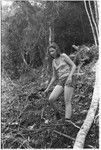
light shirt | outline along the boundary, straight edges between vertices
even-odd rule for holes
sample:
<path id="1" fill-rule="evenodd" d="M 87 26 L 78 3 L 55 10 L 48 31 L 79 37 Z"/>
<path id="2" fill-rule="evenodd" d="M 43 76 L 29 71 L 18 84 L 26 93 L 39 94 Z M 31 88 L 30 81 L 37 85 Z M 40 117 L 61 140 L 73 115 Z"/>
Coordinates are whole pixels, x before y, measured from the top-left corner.
<path id="1" fill-rule="evenodd" d="M 54 58 L 53 62 L 53 66 L 56 71 L 56 73 L 58 77 L 58 79 L 60 79 L 64 77 L 67 77 L 69 75 L 70 71 L 70 66 L 66 61 L 66 56 L 68 56 L 64 53 L 59 55 L 61 56 L 60 57 L 59 60 L 60 58 L 59 62 L 60 60 L 59 65 L 56 64 L 56 60 Z"/>

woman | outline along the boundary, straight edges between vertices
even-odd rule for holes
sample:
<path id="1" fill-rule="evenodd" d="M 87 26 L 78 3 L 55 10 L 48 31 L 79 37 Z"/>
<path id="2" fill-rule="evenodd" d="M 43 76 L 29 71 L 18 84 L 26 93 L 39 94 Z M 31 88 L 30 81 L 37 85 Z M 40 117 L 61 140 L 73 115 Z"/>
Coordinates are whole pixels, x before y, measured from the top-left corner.
<path id="1" fill-rule="evenodd" d="M 76 68 L 76 66 L 72 60 L 64 53 L 61 53 L 59 48 L 57 44 L 53 42 L 48 48 L 48 52 L 49 56 L 51 56 L 53 58 L 52 65 L 53 73 L 52 78 L 49 84 L 44 92 L 44 93 L 48 93 L 50 87 L 54 82 L 57 78 L 58 79 L 58 83 L 57 84 L 53 90 L 49 97 L 49 101 L 51 105 L 54 109 L 56 113 L 56 116 L 58 120 L 61 119 L 60 115 L 53 102 L 58 98 L 63 91 L 64 90 L 65 109 L 65 120 L 69 120 L 71 118 L 72 110 L 71 101 L 73 93 L 73 89 L 72 78 L 74 72 Z"/>

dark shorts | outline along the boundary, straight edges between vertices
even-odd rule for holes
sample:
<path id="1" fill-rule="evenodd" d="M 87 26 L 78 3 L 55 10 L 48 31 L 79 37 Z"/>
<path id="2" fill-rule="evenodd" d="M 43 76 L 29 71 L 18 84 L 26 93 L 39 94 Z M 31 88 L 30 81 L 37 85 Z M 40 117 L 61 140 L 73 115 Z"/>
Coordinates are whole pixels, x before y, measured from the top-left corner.
<path id="1" fill-rule="evenodd" d="M 67 79 L 67 77 L 63 77 L 63 78 L 58 80 L 57 85 L 62 85 L 60 86 L 64 87 Z M 71 87 L 73 87 L 74 89 L 75 85 L 75 81 L 73 76 L 72 78 L 72 82 L 71 82 L 67 84 L 66 85 L 66 86 Z"/>

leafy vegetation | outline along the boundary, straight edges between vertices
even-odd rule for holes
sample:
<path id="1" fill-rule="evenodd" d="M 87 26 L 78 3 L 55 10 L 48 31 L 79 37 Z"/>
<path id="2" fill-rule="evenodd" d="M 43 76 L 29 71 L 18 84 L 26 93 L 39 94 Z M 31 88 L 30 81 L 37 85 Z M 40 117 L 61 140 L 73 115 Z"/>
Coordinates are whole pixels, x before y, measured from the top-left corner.
<path id="1" fill-rule="evenodd" d="M 77 3 L 73 2 L 49 2 L 43 3 L 40 2 L 42 6 L 40 8 L 37 4 L 35 5 L 31 5 L 31 3 L 27 1 L 15 1 L 11 7 L 9 13 L 7 10 L 8 16 L 7 14 L 2 17 L 2 61 L 3 67 L 12 79 L 19 79 L 21 75 L 27 71 L 28 73 L 31 68 L 35 68 L 40 66 L 44 63 L 44 59 L 45 57 L 48 44 L 49 28 L 49 26 L 51 26 L 53 31 L 53 27 L 54 29 L 54 38 L 55 40 L 59 45 L 62 51 L 63 52 L 67 52 L 65 53 L 70 54 L 74 50 L 71 48 L 72 44 L 77 44 L 81 45 L 88 42 L 89 43 L 93 43 L 93 38 L 92 34 L 87 18 L 84 8 L 80 2 L 79 6 L 77 1 Z M 86 28 L 82 21 L 82 17 L 83 17 L 85 22 L 86 22 Z"/>
<path id="2" fill-rule="evenodd" d="M 83 74 L 79 76 L 77 75 L 73 76 L 75 77 L 74 82 L 75 80 L 75 90 L 74 95 L 72 101 L 73 109 L 73 113 L 72 117 L 73 121 L 77 126 L 78 127 L 71 126 L 66 125 L 61 122 L 57 122 L 55 117 L 54 112 L 48 103 L 48 97 L 43 96 L 41 91 L 43 90 L 47 83 L 44 83 L 48 80 L 47 73 L 43 68 L 37 69 L 34 73 L 35 80 L 32 82 L 27 83 L 22 86 L 21 83 L 18 85 L 13 83 L 6 77 L 5 87 L 3 84 L 2 87 L 3 87 L 2 94 L 2 121 L 1 119 L 2 127 L 2 147 L 5 148 L 68 148 L 72 148 L 78 131 L 80 126 L 82 125 L 88 111 L 92 97 L 95 78 L 95 74 L 94 70 L 91 69 L 92 64 L 94 65 L 96 61 L 96 56 L 94 60 L 94 61 L 89 63 L 82 67 L 83 73 Z M 97 125 L 95 121 L 92 126 L 90 130 L 86 140 L 85 147 L 88 148 L 91 146 L 98 148 L 98 123 Z M 59 110 L 63 115 L 64 117 L 64 107 L 63 94 L 58 100 L 56 103 Z M 44 82 L 43 79 L 43 75 L 44 77 Z M 57 142 L 60 141 L 62 142 Z"/>
<path id="3" fill-rule="evenodd" d="M 2 111 L 1 120 L 2 144 L 1 142 L 2 148 L 72 148 L 75 141 L 76 136 L 80 128 L 84 121 L 89 108 L 91 103 L 94 86 L 95 78 L 95 65 L 98 58 L 98 48 L 93 43 L 93 38 L 86 14 L 84 10 L 82 2 L 46 2 L 42 1 L 39 6 L 36 2 L 33 6 L 30 2 L 32 1 L 15 1 L 11 7 L 9 13 L 7 12 L 2 18 L 2 87 L 2 95 L 1 106 Z M 65 124 L 61 121 L 57 121 L 55 116 L 54 111 L 50 106 L 48 102 L 48 96 L 44 97 L 43 92 L 47 85 L 50 77 L 47 71 L 47 63 L 46 56 L 48 43 L 49 31 L 49 26 L 51 25 L 54 35 L 54 39 L 59 45 L 63 52 L 65 52 L 70 55 L 71 59 L 76 63 L 77 69 L 74 75 L 74 79 L 75 89 L 72 101 L 73 110 L 72 119 L 75 124 L 70 126 L 69 124 Z M 99 143 L 98 141 L 99 137 L 98 112 L 97 110 L 95 119 L 89 132 L 86 138 L 85 148 L 99 148 Z M 62 117 L 64 117 L 64 104 L 63 95 L 61 95 L 56 103 L 58 108 L 61 113 Z M 72 44 L 80 45 L 78 51 L 73 48 Z M 84 24 L 82 21 L 82 17 L 86 23 Z M 80 66 L 79 74 L 77 73 Z M 49 93 L 50 95 L 51 89 Z"/>

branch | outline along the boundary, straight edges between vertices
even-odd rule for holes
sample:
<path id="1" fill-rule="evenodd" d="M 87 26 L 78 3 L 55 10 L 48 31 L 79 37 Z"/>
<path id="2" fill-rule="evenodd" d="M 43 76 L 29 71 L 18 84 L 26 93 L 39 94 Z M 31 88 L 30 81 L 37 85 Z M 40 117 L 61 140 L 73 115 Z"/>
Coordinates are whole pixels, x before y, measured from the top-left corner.
<path id="1" fill-rule="evenodd" d="M 26 61 L 24 57 L 24 53 L 22 51 L 21 49 L 21 55 L 24 63 L 28 68 L 29 66 Z"/>
<path id="2" fill-rule="evenodd" d="M 52 131 L 60 135 L 72 140 L 75 141 L 75 139 L 63 133 L 59 132 L 55 130 Z"/>
<path id="3" fill-rule="evenodd" d="M 79 46 L 73 45 L 71 46 L 76 50 L 80 49 L 79 48 Z"/>
<path id="4" fill-rule="evenodd" d="M 69 121 L 67 122 L 71 122 L 72 125 L 79 129 L 81 128 L 74 123 L 75 122 Z"/>

